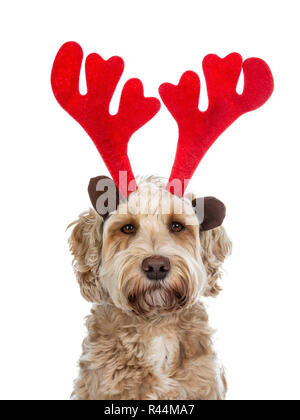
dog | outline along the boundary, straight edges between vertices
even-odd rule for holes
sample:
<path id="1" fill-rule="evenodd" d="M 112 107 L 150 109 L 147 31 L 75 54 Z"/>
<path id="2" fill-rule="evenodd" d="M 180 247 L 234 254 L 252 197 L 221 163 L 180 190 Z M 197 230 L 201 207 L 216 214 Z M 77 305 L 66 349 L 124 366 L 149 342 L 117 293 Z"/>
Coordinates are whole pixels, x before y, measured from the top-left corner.
<path id="1" fill-rule="evenodd" d="M 207 312 L 203 303 L 203 297 L 217 296 L 221 289 L 218 282 L 221 276 L 222 263 L 231 252 L 232 245 L 223 226 L 203 232 L 191 202 L 195 196 L 188 194 L 181 197 L 170 194 L 163 179 L 156 177 L 145 177 L 138 180 L 138 189 L 104 219 L 93 208 L 82 214 L 76 222 L 72 223 L 73 229 L 69 240 L 71 253 L 74 257 L 74 267 L 83 298 L 94 304 L 86 323 L 88 334 L 83 343 L 83 351 L 79 363 L 79 375 L 75 382 L 72 398 L 78 400 L 225 400 L 227 388 L 224 370 L 219 363 L 213 347 L 212 338 L 213 332 L 209 325 Z"/>
<path id="2" fill-rule="evenodd" d="M 263 105 L 273 93 L 274 83 L 270 67 L 260 58 L 251 58 L 244 61 L 239 54 L 233 53 L 223 58 L 211 53 L 204 58 L 203 65 L 209 107 L 204 111 L 199 111 L 200 79 L 196 72 L 186 71 L 177 85 L 164 83 L 159 86 L 159 96 L 178 125 L 178 139 L 175 157 L 168 183 L 157 177 L 141 178 L 137 184 L 128 155 L 128 144 L 132 135 L 156 115 L 162 105 L 157 98 L 145 97 L 142 82 L 137 78 L 126 81 L 121 94 L 118 112 L 113 115 L 109 112 L 111 100 L 124 69 L 124 61 L 116 55 L 105 61 L 99 54 L 89 54 L 85 62 L 87 93 L 83 95 L 78 90 L 83 57 L 83 49 L 76 42 L 67 42 L 59 50 L 54 61 L 51 74 L 52 91 L 58 102 L 82 127 L 92 140 L 106 165 L 112 179 L 102 176 L 90 179 L 88 190 L 93 208 L 79 217 L 74 226 L 70 239 L 70 248 L 74 258 L 75 270 L 83 297 L 95 305 L 87 321 L 88 335 L 83 344 L 79 376 L 75 383 L 73 398 L 78 400 L 149 399 L 176 399 L 219 400 L 225 398 L 227 388 L 224 371 L 219 365 L 212 343 L 212 332 L 202 298 L 206 296 L 216 296 L 221 290 L 218 282 L 223 261 L 231 252 L 231 243 L 222 224 L 226 211 L 224 204 L 213 197 L 197 198 L 191 194 L 185 194 L 186 188 L 203 157 L 217 139 L 238 117 Z M 236 89 L 242 69 L 244 74 L 244 91 L 239 95 Z"/>

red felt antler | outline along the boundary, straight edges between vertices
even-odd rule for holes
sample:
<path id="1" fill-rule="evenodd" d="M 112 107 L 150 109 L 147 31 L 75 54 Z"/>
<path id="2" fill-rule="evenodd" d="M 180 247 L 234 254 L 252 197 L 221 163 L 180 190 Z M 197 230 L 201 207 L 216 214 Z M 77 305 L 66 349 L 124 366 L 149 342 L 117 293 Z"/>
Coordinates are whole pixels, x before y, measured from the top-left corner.
<path id="1" fill-rule="evenodd" d="M 182 196 L 189 181 L 205 153 L 223 131 L 241 115 L 249 111 L 255 110 L 266 102 L 272 93 L 274 85 L 272 74 L 268 66 L 263 60 L 256 58 L 250 58 L 243 62 L 242 58 L 238 53 L 233 53 L 222 59 L 215 55 L 207 55 L 203 61 L 203 69 L 206 81 L 209 104 L 208 108 L 205 112 L 201 112 L 198 107 L 200 94 L 200 81 L 198 75 L 191 71 L 184 73 L 177 86 L 167 83 L 161 85 L 159 90 L 162 100 L 177 122 L 179 129 L 179 140 L 175 160 L 167 188 L 174 194 Z M 236 88 L 242 67 L 244 74 L 244 92 L 240 95 L 236 92 Z M 176 183 L 175 179 L 181 181 Z"/>
<path id="2" fill-rule="evenodd" d="M 69 42 L 61 47 L 54 61 L 51 78 L 52 88 L 55 96 L 60 105 L 83 127 L 92 139 L 101 155 L 119 190 L 124 198 L 135 188 L 134 178 L 127 153 L 127 148 L 129 140 L 132 134 L 152 118 L 159 111 L 160 103 L 156 98 L 144 98 L 143 93 L 143 85 L 139 79 L 129 79 L 123 88 L 118 113 L 112 116 L 109 112 L 109 105 L 124 68 L 123 60 L 119 57 L 113 57 L 106 61 L 96 54 L 92 54 L 87 57 L 85 66 L 87 86 L 87 95 L 81 95 L 79 91 L 79 80 L 83 54 L 81 47 L 77 43 Z M 126 172 L 127 180 L 124 185 L 119 179 L 119 172 Z"/>

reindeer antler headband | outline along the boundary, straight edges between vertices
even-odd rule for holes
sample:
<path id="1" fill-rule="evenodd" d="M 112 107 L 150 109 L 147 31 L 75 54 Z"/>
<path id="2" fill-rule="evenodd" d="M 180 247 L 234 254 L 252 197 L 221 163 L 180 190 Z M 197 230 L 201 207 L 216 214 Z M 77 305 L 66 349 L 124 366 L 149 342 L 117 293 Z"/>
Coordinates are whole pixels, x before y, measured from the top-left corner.
<path id="1" fill-rule="evenodd" d="M 197 74 L 191 71 L 184 73 L 177 86 L 166 83 L 160 86 L 159 92 L 164 103 L 178 124 L 179 136 L 176 156 L 167 187 L 171 193 L 182 196 L 189 181 L 205 153 L 225 129 L 244 113 L 257 109 L 265 103 L 272 94 L 274 84 L 272 74 L 267 64 L 259 58 L 250 58 L 244 61 L 239 54 L 233 53 L 222 59 L 215 55 L 207 55 L 203 61 L 203 69 L 206 81 L 209 104 L 206 112 L 201 112 L 198 107 L 200 92 L 200 80 Z M 124 68 L 123 60 L 119 57 L 113 57 L 106 61 L 96 54 L 92 54 L 87 57 L 85 67 L 87 86 L 87 95 L 81 95 L 79 91 L 79 78 L 83 55 L 82 48 L 76 43 L 70 42 L 63 45 L 56 56 L 53 66 L 51 79 L 53 92 L 58 102 L 87 132 L 97 147 L 121 195 L 126 197 L 137 188 L 127 153 L 127 147 L 131 135 L 152 118 L 160 110 L 160 101 L 155 98 L 144 98 L 142 81 L 131 78 L 125 85 L 122 91 L 118 113 L 114 115 L 109 114 L 109 105 Z M 244 89 L 241 96 L 235 91 L 242 68 L 244 73 Z M 92 192 L 98 178 L 94 178 L 91 182 L 89 192 L 94 206 L 96 197 Z M 125 185 L 120 181 L 119 172 L 127 174 Z"/>

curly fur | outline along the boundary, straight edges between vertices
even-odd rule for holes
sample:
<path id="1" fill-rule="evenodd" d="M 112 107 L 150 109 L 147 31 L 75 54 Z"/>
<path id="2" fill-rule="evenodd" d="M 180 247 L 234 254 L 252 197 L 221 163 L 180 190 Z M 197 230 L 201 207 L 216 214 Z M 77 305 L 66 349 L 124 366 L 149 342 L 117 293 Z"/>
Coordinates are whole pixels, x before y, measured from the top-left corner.
<path id="1" fill-rule="evenodd" d="M 222 289 L 217 282 L 221 277 L 221 267 L 226 257 L 231 254 L 232 246 L 231 242 L 228 237 L 224 227 L 221 226 L 217 228 L 207 231 L 201 232 L 200 240 L 202 249 L 201 254 L 204 265 L 206 270 L 208 282 L 208 286 L 205 291 L 204 296 L 210 296 L 215 297 L 219 294 Z"/>
<path id="2" fill-rule="evenodd" d="M 81 214 L 78 220 L 70 224 L 69 227 L 74 226 L 69 242 L 71 252 L 74 257 L 74 267 L 76 275 L 82 295 L 88 302 L 100 302 L 102 298 L 102 290 L 100 282 L 98 280 L 99 269 L 101 261 L 100 251 L 102 246 L 102 229 L 103 219 L 93 210 L 88 210 L 90 211 Z"/>
<path id="3" fill-rule="evenodd" d="M 115 399 L 189 399 L 212 400 L 225 398 L 226 384 L 223 369 L 219 366 L 212 344 L 212 331 L 209 326 L 207 313 L 200 300 L 200 296 L 215 296 L 221 291 L 218 281 L 221 275 L 221 266 L 225 258 L 231 251 L 231 244 L 223 227 L 199 233 L 199 227 L 196 223 L 180 236 L 172 236 L 165 227 L 172 214 L 162 216 L 161 205 L 168 197 L 161 179 L 153 178 L 140 180 L 138 192 L 131 195 L 127 203 L 122 203 L 106 222 L 93 210 L 83 213 L 75 223 L 70 239 L 70 248 L 74 258 L 74 267 L 83 297 L 94 304 L 87 322 L 88 335 L 83 344 L 83 351 L 80 361 L 80 374 L 75 383 L 73 398 L 80 400 Z M 158 286 L 144 277 L 140 267 L 142 260 L 152 254 L 167 255 L 171 261 L 172 271 L 167 280 Z M 140 233 L 134 237 L 120 235 L 120 225 L 133 221 L 140 226 Z M 182 218 L 193 218 L 189 197 L 185 197 Z M 144 211 L 139 214 L 134 213 L 138 200 Z M 172 198 L 172 207 L 178 198 Z M 154 194 L 149 200 L 149 190 Z"/>

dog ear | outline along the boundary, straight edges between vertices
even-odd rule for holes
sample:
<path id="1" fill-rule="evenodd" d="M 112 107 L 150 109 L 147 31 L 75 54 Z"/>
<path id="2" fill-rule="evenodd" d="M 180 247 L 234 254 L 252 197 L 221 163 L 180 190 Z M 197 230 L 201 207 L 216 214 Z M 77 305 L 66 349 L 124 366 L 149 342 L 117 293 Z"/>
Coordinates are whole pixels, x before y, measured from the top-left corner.
<path id="1" fill-rule="evenodd" d="M 217 282 L 221 277 L 222 274 L 221 269 L 222 264 L 227 256 L 231 254 L 232 244 L 225 230 L 222 226 L 217 227 L 217 228 L 201 232 L 200 233 L 202 260 L 204 264 L 206 270 L 208 281 L 208 286 L 205 292 L 205 296 L 217 296 L 222 289 Z"/>
<path id="2" fill-rule="evenodd" d="M 111 178 L 104 176 L 98 176 L 94 178 L 91 178 L 88 187 L 88 191 L 91 202 L 93 206 L 97 213 L 105 219 L 109 214 L 111 212 L 117 209 L 119 202 L 119 192 L 114 182 Z"/>
<path id="3" fill-rule="evenodd" d="M 212 197 L 205 197 L 201 198 L 196 198 L 192 200 L 192 204 L 194 208 L 199 221 L 201 231 L 205 231 L 213 229 L 222 225 L 224 219 L 226 214 L 226 207 L 221 201 L 216 198 Z"/>
<path id="4" fill-rule="evenodd" d="M 69 239 L 70 250 L 74 258 L 73 264 L 76 275 L 83 297 L 90 302 L 100 302 L 104 296 L 104 292 L 100 283 L 98 275 L 101 261 L 102 233 L 103 218 L 98 215 L 92 208 L 90 211 L 80 215 L 79 219 L 71 224 L 69 227 L 74 225 L 72 233 Z"/>

